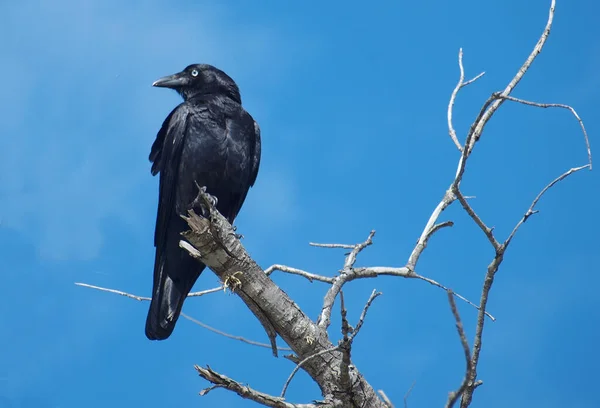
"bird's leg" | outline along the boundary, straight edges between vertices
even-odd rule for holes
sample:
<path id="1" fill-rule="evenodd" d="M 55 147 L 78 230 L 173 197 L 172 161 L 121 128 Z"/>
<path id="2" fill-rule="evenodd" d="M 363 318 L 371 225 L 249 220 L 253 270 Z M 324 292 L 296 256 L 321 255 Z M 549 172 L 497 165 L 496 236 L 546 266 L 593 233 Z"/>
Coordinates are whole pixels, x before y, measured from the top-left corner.
<path id="1" fill-rule="evenodd" d="M 212 207 L 216 208 L 218 203 L 218 198 L 215 196 L 211 195 L 207 193 L 204 194 L 206 194 L 206 198 L 210 201 Z"/>
<path id="2" fill-rule="evenodd" d="M 199 192 L 195 199 L 193 201 L 191 205 L 192 208 L 201 208 L 202 214 L 206 219 L 210 215 L 213 209 L 216 209 L 218 202 L 218 198 L 207 193 L 207 186 L 199 186 L 197 182 L 195 182 Z"/>

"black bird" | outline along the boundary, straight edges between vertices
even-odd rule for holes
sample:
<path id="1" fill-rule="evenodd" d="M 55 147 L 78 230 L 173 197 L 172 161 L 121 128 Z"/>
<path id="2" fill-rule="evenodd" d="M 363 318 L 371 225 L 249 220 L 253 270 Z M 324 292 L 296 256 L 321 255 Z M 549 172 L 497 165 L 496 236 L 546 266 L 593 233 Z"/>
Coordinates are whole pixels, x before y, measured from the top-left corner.
<path id="1" fill-rule="evenodd" d="M 238 85 L 226 73 L 208 64 L 194 64 L 185 68 L 182 72 L 161 78 L 154 82 L 152 86 L 170 88 L 178 92 L 185 99 L 166 118 L 152 146 L 149 158 L 152 163 L 151 172 L 153 176 L 160 172 L 158 206 L 154 242 L 156 248 L 152 298 L 146 321 L 145 333 L 149 340 L 163 340 L 171 336 L 185 299 L 205 267 L 178 246 L 182 232 L 190 229 L 181 217 L 192 207 L 197 214 L 204 214 L 201 205 L 193 204 L 198 192 L 197 184 L 206 187 L 206 192 L 217 199 L 217 210 L 232 223 L 240 210 L 250 187 L 254 185 L 260 164 L 261 150 L 260 128 L 251 115 L 243 109 Z"/>

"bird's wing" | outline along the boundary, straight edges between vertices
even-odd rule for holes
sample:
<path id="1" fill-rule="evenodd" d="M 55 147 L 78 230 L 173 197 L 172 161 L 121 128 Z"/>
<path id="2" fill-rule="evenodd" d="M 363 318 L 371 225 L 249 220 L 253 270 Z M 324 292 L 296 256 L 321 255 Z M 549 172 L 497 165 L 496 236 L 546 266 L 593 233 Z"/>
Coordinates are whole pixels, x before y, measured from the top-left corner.
<path id="1" fill-rule="evenodd" d="M 159 199 L 154 240 L 155 246 L 161 245 L 165 240 L 169 222 L 174 213 L 176 205 L 176 189 L 182 150 L 187 132 L 188 123 L 189 109 L 185 104 L 179 104 L 169 115 L 165 120 L 152 147 L 149 159 L 153 162 L 151 173 L 155 176 L 159 171 L 161 174 L 159 185 Z"/>
<path id="2" fill-rule="evenodd" d="M 258 123 L 254 120 L 255 138 L 255 145 L 254 149 L 252 166 L 250 178 L 250 186 L 253 186 L 256 180 L 260 164 L 261 154 L 261 132 Z"/>
<path id="3" fill-rule="evenodd" d="M 253 119 L 246 112 L 239 115 L 234 115 L 225 118 L 224 128 L 220 130 L 225 132 L 220 152 L 225 164 L 225 178 L 228 184 L 227 191 L 221 191 L 221 195 L 227 195 L 227 205 L 223 201 L 223 206 L 218 208 L 227 219 L 232 223 L 243 205 L 249 189 L 254 183 L 260 158 L 260 145 L 257 145 L 256 140 L 260 133 L 257 134 L 257 127 Z"/>
<path id="4" fill-rule="evenodd" d="M 206 135 L 200 119 L 207 115 L 207 109 L 203 107 L 196 107 L 183 103 L 173 110 L 164 123 L 151 150 L 150 159 L 153 163 L 153 174 L 160 172 L 159 198 L 154 240 L 156 251 L 155 259 L 152 298 L 146 321 L 146 336 L 150 339 L 164 339 L 170 336 L 178 319 L 185 299 L 205 266 L 197 261 L 179 247 L 180 233 L 188 229 L 186 221 L 180 217 L 197 193 L 197 188 L 189 181 L 194 179 L 198 165 L 203 166 L 205 156 L 197 159 L 195 155 L 189 156 L 190 145 L 202 143 L 205 137 L 198 137 L 198 133 Z"/>
<path id="5" fill-rule="evenodd" d="M 150 162 L 152 162 L 151 173 L 154 177 L 160 170 L 162 158 L 163 145 L 168 132 L 169 125 L 172 118 L 179 107 L 179 106 L 170 112 L 170 113 L 164 121 L 161 127 L 151 148 L 151 151 L 149 157 Z"/>

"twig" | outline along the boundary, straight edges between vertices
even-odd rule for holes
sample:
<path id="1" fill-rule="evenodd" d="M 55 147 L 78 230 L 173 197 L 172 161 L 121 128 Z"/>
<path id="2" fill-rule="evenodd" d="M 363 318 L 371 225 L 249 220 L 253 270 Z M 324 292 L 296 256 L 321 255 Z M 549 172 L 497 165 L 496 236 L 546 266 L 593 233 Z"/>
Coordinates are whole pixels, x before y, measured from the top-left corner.
<path id="1" fill-rule="evenodd" d="M 465 82 L 464 80 L 465 76 L 463 64 L 463 51 L 461 47 L 459 50 L 458 59 L 460 74 L 459 80 L 451 95 L 448 107 L 447 115 L 448 121 L 449 134 L 452 140 L 458 149 L 461 153 L 463 149 L 458 139 L 455 131 L 453 127 L 452 121 L 453 107 L 459 90 L 468 85 L 474 82 L 485 74 L 485 72 L 481 73 L 472 79 Z"/>
<path id="2" fill-rule="evenodd" d="M 495 250 L 498 250 L 500 247 L 500 243 L 496 239 L 493 234 L 493 229 L 488 227 L 475 212 L 459 190 L 456 186 L 455 194 L 461 204 L 463 208 L 467 213 L 474 221 L 484 233 Z"/>
<path id="3" fill-rule="evenodd" d="M 412 279 L 416 279 L 424 281 L 445 291 L 445 292 L 449 289 L 442 284 L 430 278 L 420 275 L 406 267 L 388 267 L 374 266 L 372 267 L 363 267 L 354 269 L 354 274 L 353 274 L 347 278 L 346 283 L 356 279 L 365 278 L 374 278 L 380 276 L 394 276 Z M 453 292 L 454 296 L 479 310 L 479 306 L 456 292 Z M 485 313 L 493 322 L 496 318 L 486 311 Z"/>
<path id="4" fill-rule="evenodd" d="M 494 114 L 518 84 L 541 51 L 550 33 L 553 21 L 555 8 L 555 0 L 551 0 L 547 23 L 538 41 L 528 57 L 501 94 L 494 94 L 485 103 L 474 123 L 471 125 L 459 163 L 452 191 L 458 191 L 465 170 L 466 162 L 476 143 L 479 139 L 486 125 Z M 476 381 L 478 363 L 480 354 L 485 320 L 485 313 L 489 295 L 495 275 L 503 259 L 505 246 L 501 245 L 498 249 L 495 245 L 496 255 L 488 267 L 484 281 L 477 320 L 475 337 L 471 359 L 471 371 L 462 395 L 461 408 L 466 408 L 471 404 L 473 392 L 481 382 Z"/>
<path id="5" fill-rule="evenodd" d="M 404 408 L 408 408 L 408 399 L 412 391 L 416 384 L 416 380 L 415 380 L 405 394 L 403 400 L 404 404 Z"/>
<path id="6" fill-rule="evenodd" d="M 334 346 L 328 349 L 322 350 L 319 352 L 311 355 L 305 358 L 298 363 L 294 368 L 286 381 L 284 385 L 281 393 L 279 398 L 284 398 L 288 387 L 291 381 L 299 369 L 308 361 L 313 358 L 329 353 L 339 350 L 339 345 Z"/>
<path id="7" fill-rule="evenodd" d="M 270 275 L 275 271 L 280 271 L 286 273 L 298 275 L 306 278 L 312 283 L 314 280 L 332 284 L 335 278 L 314 274 L 300 269 L 278 264 L 275 264 L 265 269 L 265 274 Z"/>
<path id="8" fill-rule="evenodd" d="M 367 302 L 364 307 L 357 324 L 352 333 L 349 337 L 347 341 L 351 343 L 359 332 L 363 325 L 368 311 L 372 303 L 378 296 L 382 295 L 382 292 L 378 292 L 374 289 L 371 294 Z"/>
<path id="9" fill-rule="evenodd" d="M 222 286 L 220 286 L 215 288 L 201 291 L 189 293 L 187 297 L 198 297 L 213 293 L 219 292 L 223 290 L 225 288 Z"/>
<path id="10" fill-rule="evenodd" d="M 345 307 L 341 303 L 342 313 L 342 330 L 344 337 L 337 346 L 322 351 L 309 356 L 298 363 L 286 381 L 283 388 L 280 396 L 281 398 L 285 397 L 285 394 L 290 383 L 294 376 L 304 363 L 313 358 L 327 353 L 340 350 L 345 347 L 349 347 L 356 336 L 359 332 L 363 325 L 367 312 L 375 298 L 376 298 L 383 293 L 373 290 L 361 314 L 358 322 L 352 331 L 346 319 Z M 347 334 L 351 332 L 349 336 Z"/>
<path id="11" fill-rule="evenodd" d="M 271 344 L 262 343 L 244 338 L 244 337 L 232 335 L 214 328 L 182 312 L 181 311 L 181 316 L 202 327 L 217 334 L 221 335 L 225 337 L 243 342 L 247 344 L 253 345 L 270 349 L 272 349 Z M 292 349 L 287 347 L 276 347 L 280 351 L 292 351 Z"/>
<path id="12" fill-rule="evenodd" d="M 327 248 L 348 249 L 352 249 L 356 246 L 355 245 L 343 244 L 337 244 L 317 243 L 309 242 L 309 245 L 315 247 Z"/>
<path id="13" fill-rule="evenodd" d="M 394 408 L 394 406 L 390 399 L 389 398 L 383 390 L 378 390 L 378 393 L 388 408 Z"/>
<path id="14" fill-rule="evenodd" d="M 234 392 L 243 398 L 248 399 L 268 407 L 279 408 L 317 408 L 317 405 L 313 404 L 295 404 L 287 402 L 282 398 L 263 393 L 255 390 L 219 373 L 216 372 L 208 366 L 205 368 L 195 365 L 194 367 L 200 376 L 214 385 Z M 205 396 L 207 392 L 215 387 L 214 386 L 204 390 L 200 394 Z"/>
<path id="15" fill-rule="evenodd" d="M 478 122 L 473 131 L 473 137 L 466 150 L 470 151 L 475 143 L 479 138 L 485 126 L 491 117 L 504 101 L 505 97 L 509 96 L 514 89 L 528 70 L 536 58 L 542 50 L 550 33 L 553 21 L 556 1 L 555 0 L 551 0 L 551 4 L 548 17 L 547 23 L 538 41 L 530 54 L 513 78 L 501 94 L 501 98 L 497 99 L 486 111 L 485 113 Z"/>
<path id="16" fill-rule="evenodd" d="M 363 326 L 367 312 L 375 298 L 376 298 L 382 294 L 374 289 L 363 309 L 355 328 L 352 328 L 349 324 L 346 318 L 346 310 L 343 301 L 343 292 L 340 292 L 340 297 L 342 320 L 342 331 L 343 337 L 339 343 L 339 347 L 343 354 L 342 359 L 342 363 L 340 366 L 340 379 L 341 389 L 345 391 L 345 395 L 342 397 L 347 399 L 347 401 L 343 401 L 345 406 L 355 405 L 352 402 L 352 384 L 350 371 L 352 363 L 351 362 L 351 353 L 353 341 Z"/>
<path id="17" fill-rule="evenodd" d="M 375 230 L 372 230 L 367 238 L 364 242 L 354 245 L 353 249 L 346 257 L 343 268 L 339 276 L 335 277 L 331 288 L 327 292 L 324 299 L 322 310 L 317 321 L 317 325 L 325 330 L 329 327 L 332 308 L 336 298 L 345 283 L 350 280 L 353 280 L 354 271 L 353 267 L 356 261 L 357 255 L 368 246 L 372 244 L 372 240 L 375 234 Z"/>
<path id="18" fill-rule="evenodd" d="M 436 207 L 430 217 L 419 238 L 415 247 L 411 253 L 407 262 L 406 267 L 413 271 L 415 270 L 418 261 L 432 235 L 442 227 L 436 228 L 436 222 L 443 211 L 456 199 L 452 191 L 448 190 L 444 195 L 441 201 Z M 443 223 L 439 225 L 451 226 L 449 223 Z"/>
<path id="19" fill-rule="evenodd" d="M 143 297 L 131 294 L 122 291 L 101 287 L 83 283 L 75 282 L 75 285 L 94 289 L 101 291 L 107 292 L 120 295 L 123 296 L 140 301 L 149 301 L 152 299 L 148 297 Z"/>
<path id="20" fill-rule="evenodd" d="M 550 188 L 570 175 L 586 168 L 591 168 L 591 164 L 587 164 L 576 168 L 572 168 L 561 175 L 555 179 L 544 188 L 536 197 L 527 211 L 522 218 L 516 225 L 506 240 L 503 245 L 504 248 L 508 247 L 521 225 L 526 222 L 529 217 L 539 212 L 538 210 L 533 210 L 541 198 Z"/>
<path id="21" fill-rule="evenodd" d="M 357 255 L 364 249 L 368 246 L 372 245 L 372 240 L 375 234 L 375 230 L 372 230 L 369 234 L 368 238 L 363 242 L 355 245 L 351 252 L 347 255 L 345 263 L 343 267 L 348 269 L 353 267 L 356 261 Z"/>
<path id="22" fill-rule="evenodd" d="M 439 230 L 446 227 L 452 227 L 454 226 L 454 222 L 450 221 L 444 221 L 446 222 L 439 223 L 434 225 L 431 231 L 431 234 L 429 235 L 432 235 Z"/>
<path id="23" fill-rule="evenodd" d="M 588 135 L 584 124 L 582 120 L 577 113 L 574 108 L 569 105 L 564 104 L 550 103 L 542 103 L 534 102 L 510 96 L 497 95 L 501 98 L 519 103 L 531 106 L 542 108 L 560 108 L 569 110 L 577 120 L 582 130 L 586 144 L 588 160 L 590 171 L 592 168 L 592 154 Z"/>
<path id="24" fill-rule="evenodd" d="M 239 336 L 235 336 L 219 330 L 205 324 L 181 312 L 181 316 L 191 321 L 204 328 L 222 336 L 243 342 L 248 344 L 272 349 L 272 345 L 269 345 L 251 340 L 249 340 Z M 106 288 L 83 283 L 76 282 L 75 285 L 94 289 L 105 292 L 116 294 L 140 301 L 150 301 L 151 297 L 144 297 L 113 289 Z M 220 291 L 222 287 L 220 287 L 199 292 L 191 293 L 187 297 L 198 297 L 203 295 Z M 278 350 L 291 351 L 291 348 L 281 347 L 277 347 Z"/>
<path id="25" fill-rule="evenodd" d="M 452 290 L 448 289 L 448 299 L 452 313 L 456 322 L 456 326 L 462 346 L 465 355 L 466 367 L 466 371 L 465 376 L 458 390 L 450 393 L 445 408 L 452 408 L 465 389 L 472 374 L 471 354 L 470 350 L 464 329 L 454 298 Z"/>

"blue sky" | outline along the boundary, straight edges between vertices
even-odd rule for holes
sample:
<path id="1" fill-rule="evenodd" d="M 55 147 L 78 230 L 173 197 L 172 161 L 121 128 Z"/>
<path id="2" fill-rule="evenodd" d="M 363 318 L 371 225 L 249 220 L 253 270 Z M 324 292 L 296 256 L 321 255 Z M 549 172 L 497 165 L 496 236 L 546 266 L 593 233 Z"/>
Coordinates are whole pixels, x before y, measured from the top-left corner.
<path id="1" fill-rule="evenodd" d="M 153 80 L 196 62 L 212 63 L 229 73 L 240 85 L 244 105 L 262 126 L 263 154 L 259 177 L 236 223 L 248 250 L 264 268 L 277 262 L 332 276 L 342 266 L 342 252 L 308 247 L 308 241 L 355 243 L 376 228 L 375 244 L 360 255 L 358 264 L 403 266 L 428 217 L 454 175 L 458 153 L 447 134 L 446 106 L 458 78 L 457 53 L 461 46 L 468 78 L 486 70 L 486 76 L 460 93 L 454 115 L 457 132 L 463 137 L 481 104 L 492 92 L 503 88 L 535 44 L 546 21 L 549 0 L 486 2 L 472 0 L 403 2 L 192 2 L 91 0 L 25 1 L 0 4 L 2 148 L 0 152 L 0 248 L 4 293 L 0 300 L 4 331 L 0 341 L 0 408 L 31 408 L 207 406 L 256 407 L 221 389 L 200 398 L 197 393 L 208 385 L 193 371 L 193 364 L 206 365 L 262 391 L 277 394 L 294 366 L 284 358 L 272 358 L 269 351 L 223 338 L 182 318 L 168 342 L 148 342 L 143 333 L 148 304 L 72 285 L 76 280 L 148 296 L 152 284 L 153 244 L 158 179 L 150 176 L 149 150 L 163 119 L 180 100 L 174 92 L 150 87 Z M 596 407 L 600 403 L 594 380 L 600 358 L 594 351 L 600 339 L 597 287 L 600 281 L 599 219 L 596 214 L 600 183 L 597 171 L 583 171 L 551 190 L 515 239 L 496 280 L 488 310 L 499 320 L 486 326 L 479 376 L 485 383 L 476 393 L 474 407 Z M 349 284 L 345 292 L 350 317 L 355 322 L 374 287 L 385 294 L 375 302 L 353 349 L 354 362 L 376 389 L 383 389 L 398 405 L 415 380 L 409 406 L 441 406 L 463 377 L 464 361 L 444 292 L 422 282 L 382 278 Z M 543 185 L 567 169 L 586 163 L 585 147 L 578 125 L 568 112 L 505 104 L 490 124 L 467 169 L 463 190 L 481 216 L 504 239 Z M 549 43 L 513 96 L 573 105 L 586 123 L 594 149 L 600 133 L 600 29 L 596 23 L 600 5 L 590 0 L 559 1 Z M 435 235 L 422 258 L 418 270 L 477 302 L 491 249 L 479 230 L 455 205 L 442 215 L 456 225 Z M 263 330 L 237 297 L 220 293 L 187 301 L 184 312 L 215 328 L 264 342 Z M 327 286 L 283 274 L 273 278 L 315 319 Z M 320 398 L 316 386 L 301 372 L 287 393 L 293 403 Z M 471 341 L 477 312 L 464 303 L 458 305 Z M 217 278 L 207 270 L 195 286 L 198 290 L 217 286 Z M 340 336 L 335 317 L 331 338 Z"/>

